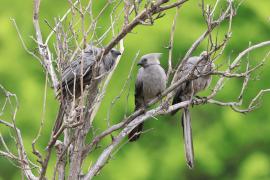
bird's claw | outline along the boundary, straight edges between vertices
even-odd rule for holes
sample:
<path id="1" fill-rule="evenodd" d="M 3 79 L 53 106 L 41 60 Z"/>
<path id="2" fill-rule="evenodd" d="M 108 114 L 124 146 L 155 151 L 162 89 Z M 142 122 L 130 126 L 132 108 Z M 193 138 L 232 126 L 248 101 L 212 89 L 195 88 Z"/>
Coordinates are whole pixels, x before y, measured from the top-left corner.
<path id="1" fill-rule="evenodd" d="M 205 104 L 206 104 L 208 100 L 207 97 L 205 97 L 195 96 L 195 99 L 193 99 L 191 105 L 192 103 L 192 108 L 194 104 L 195 105 L 196 105 L 200 103 Z"/>
<path id="2" fill-rule="evenodd" d="M 142 113 L 145 114 L 147 112 L 147 108 L 148 107 L 144 106 L 142 108 Z"/>
<path id="3" fill-rule="evenodd" d="M 164 111 L 168 110 L 170 105 L 168 101 L 165 101 L 161 103 L 161 107 Z"/>
<path id="4" fill-rule="evenodd" d="M 201 97 L 202 103 L 205 104 L 206 104 L 208 100 L 207 97 Z"/>
<path id="5" fill-rule="evenodd" d="M 191 104 L 191 105 L 193 109 L 194 105 L 198 104 L 198 100 L 196 99 L 192 99 Z"/>

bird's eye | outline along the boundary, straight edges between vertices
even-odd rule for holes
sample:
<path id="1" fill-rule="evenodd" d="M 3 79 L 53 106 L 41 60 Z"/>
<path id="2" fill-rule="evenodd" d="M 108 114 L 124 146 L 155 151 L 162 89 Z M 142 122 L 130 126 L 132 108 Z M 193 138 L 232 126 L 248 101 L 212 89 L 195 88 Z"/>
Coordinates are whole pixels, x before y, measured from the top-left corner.
<path id="1" fill-rule="evenodd" d="M 147 61 L 146 57 L 145 59 L 144 57 L 142 60 L 143 63 L 146 63 Z"/>
<path id="2" fill-rule="evenodd" d="M 86 52 L 86 53 L 93 54 L 93 50 L 89 50 L 87 51 Z"/>

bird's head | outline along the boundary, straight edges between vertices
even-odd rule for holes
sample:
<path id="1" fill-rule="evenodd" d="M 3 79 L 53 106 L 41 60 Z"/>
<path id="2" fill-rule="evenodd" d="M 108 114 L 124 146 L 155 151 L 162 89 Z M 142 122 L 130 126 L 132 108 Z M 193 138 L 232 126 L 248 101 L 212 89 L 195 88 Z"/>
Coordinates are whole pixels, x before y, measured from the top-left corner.
<path id="1" fill-rule="evenodd" d="M 109 53 L 103 58 L 104 67 L 106 71 L 108 71 L 112 68 L 115 63 L 116 60 L 119 55 L 121 55 L 121 52 L 113 48 L 114 49 L 111 49 Z"/>
<path id="2" fill-rule="evenodd" d="M 159 60 L 162 54 L 160 53 L 150 53 L 152 54 L 147 54 L 141 57 L 140 61 L 136 64 L 139 66 L 146 67 L 150 65 L 159 65 L 160 63 L 160 61 Z"/>
<path id="3" fill-rule="evenodd" d="M 210 56 L 207 51 L 203 51 L 202 53 L 201 51 L 200 57 L 203 57 L 201 58 L 207 60 L 211 57 Z"/>
<path id="4" fill-rule="evenodd" d="M 84 49 L 84 53 L 89 56 L 98 56 L 102 49 L 92 45 L 86 45 L 88 46 Z M 115 60 L 120 54 L 121 56 L 121 52 L 114 48 L 112 49 L 111 49 L 109 53 L 105 56 L 113 60 Z"/>
<path id="5" fill-rule="evenodd" d="M 91 45 L 86 45 L 88 46 L 84 49 L 84 53 L 87 55 L 92 56 L 96 56 L 100 53 L 101 49 L 95 46 Z"/>
<path id="6" fill-rule="evenodd" d="M 111 56 L 115 58 L 116 59 L 120 54 L 121 56 L 121 52 L 114 48 L 110 50 L 110 52 Z"/>

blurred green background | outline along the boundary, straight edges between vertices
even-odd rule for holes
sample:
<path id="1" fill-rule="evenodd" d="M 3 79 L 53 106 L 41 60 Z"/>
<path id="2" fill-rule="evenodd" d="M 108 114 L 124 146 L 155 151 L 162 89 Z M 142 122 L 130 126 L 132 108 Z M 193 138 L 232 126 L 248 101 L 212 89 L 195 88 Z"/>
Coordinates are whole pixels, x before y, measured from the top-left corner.
<path id="1" fill-rule="evenodd" d="M 259 109 L 246 115 L 236 113 L 227 107 L 220 107 L 208 104 L 192 108 L 192 112 L 195 155 L 195 166 L 194 170 L 189 170 L 185 163 L 184 151 L 180 123 L 180 115 L 159 117 L 146 123 L 146 129 L 152 129 L 144 134 L 138 142 L 124 145 L 113 157 L 96 179 L 122 180 L 181 179 L 220 179 L 259 180 L 270 179 L 270 116 L 269 112 L 270 96 L 265 95 Z M 35 44 L 29 36 L 34 36 L 32 21 L 32 1 L 12 0 L 0 0 L 0 83 L 10 91 L 18 95 L 20 105 L 17 117 L 17 125 L 22 131 L 24 142 L 31 159 L 35 162 L 35 158 L 31 153 L 31 143 L 38 131 L 42 114 L 42 106 L 44 95 L 45 78 L 44 73 L 38 61 L 25 52 L 21 44 L 15 29 L 9 18 L 15 19 L 30 50 L 35 50 Z M 176 10 L 169 10 L 165 17 L 157 21 L 154 26 L 141 26 L 134 29 L 125 40 L 125 52 L 109 86 L 107 93 L 95 121 L 96 132 L 101 132 L 106 126 L 107 113 L 111 102 L 118 94 L 125 81 L 134 57 L 139 49 L 141 55 L 145 53 L 156 52 L 163 52 L 162 65 L 167 68 L 168 49 L 163 48 L 168 45 L 171 25 Z M 227 47 L 224 54 L 217 62 L 225 67 L 229 60 L 235 58 L 240 51 L 248 47 L 249 43 L 253 44 L 270 39 L 270 0 L 255 1 L 251 0 L 245 0 L 239 8 L 232 25 L 232 38 Z M 200 0 L 194 0 L 187 3 L 180 9 L 176 29 L 173 55 L 175 66 L 179 57 L 183 57 L 185 53 L 192 44 L 206 28 L 199 5 Z M 46 36 L 50 30 L 43 20 L 48 20 L 52 25 L 55 17 L 62 16 L 68 7 L 67 1 L 42 0 L 40 22 Z M 45 127 L 37 147 L 43 154 L 58 110 L 58 103 L 53 96 L 53 92 L 49 88 L 46 103 Z M 112 122 L 117 123 L 124 117 L 125 113 L 130 114 L 134 107 L 133 100 L 135 74 L 137 70 L 137 66 L 133 71 L 132 79 L 130 83 L 130 94 L 127 102 L 127 89 L 122 97 L 112 109 L 110 118 Z M 252 75 L 252 79 L 244 96 L 244 105 L 263 88 L 269 88 L 270 66 L 268 62 L 257 74 Z M 221 100 L 230 101 L 236 99 L 241 87 L 241 79 L 227 81 L 223 91 L 216 97 Z M 12 163 L 1 157 L 0 162 L 0 179 L 21 179 L 21 173 Z M 250 64 L 255 64 L 264 57 L 269 47 L 252 52 L 249 56 Z M 0 130 L 8 145 L 12 150 L 15 148 L 14 143 L 10 136 L 11 132 L 1 125 Z M 101 18 L 100 34 L 105 31 L 109 21 L 109 9 L 105 16 Z M 84 171 L 86 171 L 101 150 L 97 150 L 85 163 Z M 94 12 L 96 15 L 105 2 L 94 1 Z M 48 169 L 48 178 L 52 177 L 55 160 L 53 156 Z M 224 23 L 219 30 L 219 41 L 223 37 L 228 23 Z M 197 55 L 206 48 L 207 42 L 203 43 L 193 55 Z M 104 146 L 111 141 L 108 137 L 103 143 Z M 6 114 L 0 118 L 10 119 L 10 115 Z M 0 102 L 3 103 L 4 97 L 0 95 Z M 212 5 L 215 1 L 204 1 Z M 200 94 L 206 95 L 210 91 Z M 210 88 L 214 86 L 215 79 Z"/>

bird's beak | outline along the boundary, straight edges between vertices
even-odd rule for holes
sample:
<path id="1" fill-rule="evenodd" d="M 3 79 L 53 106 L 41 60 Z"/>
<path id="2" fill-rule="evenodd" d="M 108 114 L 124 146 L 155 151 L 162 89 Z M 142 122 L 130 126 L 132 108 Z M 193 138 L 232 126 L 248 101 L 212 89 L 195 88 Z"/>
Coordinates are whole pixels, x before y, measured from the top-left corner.
<path id="1" fill-rule="evenodd" d="M 137 66 L 142 66 L 142 62 L 140 60 L 137 64 Z"/>
<path id="2" fill-rule="evenodd" d="M 116 50 L 115 53 L 117 56 L 121 55 L 121 52 Z"/>

